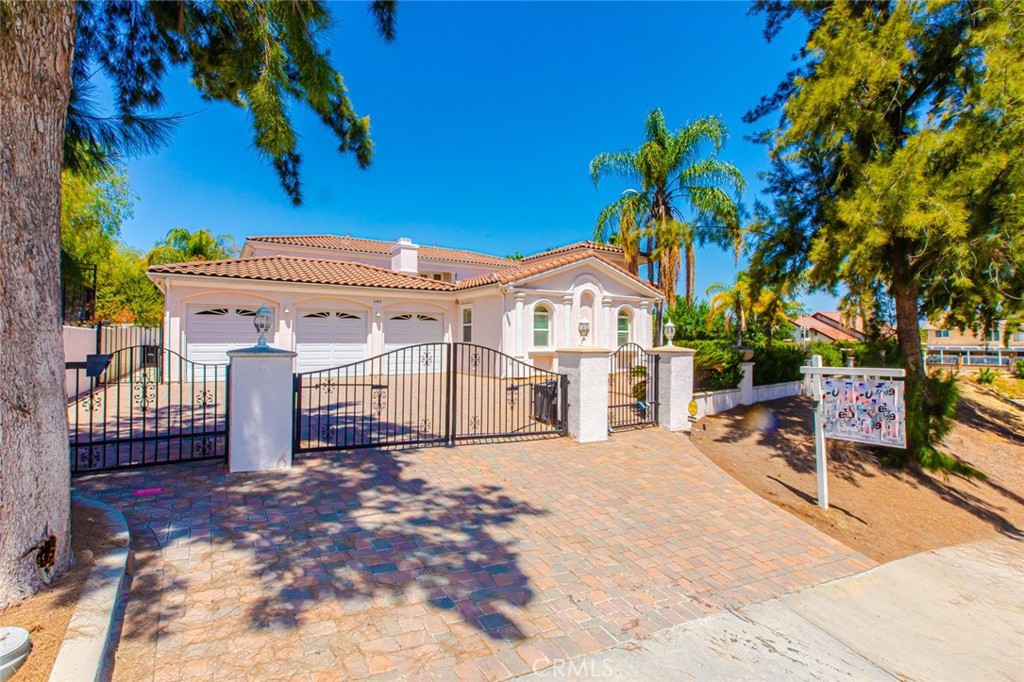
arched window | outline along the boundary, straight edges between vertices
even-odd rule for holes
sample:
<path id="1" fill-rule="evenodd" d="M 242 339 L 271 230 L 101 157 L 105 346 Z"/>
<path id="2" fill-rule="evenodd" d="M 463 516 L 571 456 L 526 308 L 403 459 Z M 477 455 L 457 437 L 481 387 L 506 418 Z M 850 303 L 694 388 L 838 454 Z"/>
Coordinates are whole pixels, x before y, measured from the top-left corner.
<path id="1" fill-rule="evenodd" d="M 623 309 L 618 313 L 617 320 L 617 346 L 623 346 L 630 342 L 630 327 L 631 317 L 629 312 L 627 309 Z"/>
<path id="2" fill-rule="evenodd" d="M 534 347 L 549 347 L 551 340 L 551 314 L 547 306 L 540 304 L 535 307 L 533 315 L 533 343 Z"/>

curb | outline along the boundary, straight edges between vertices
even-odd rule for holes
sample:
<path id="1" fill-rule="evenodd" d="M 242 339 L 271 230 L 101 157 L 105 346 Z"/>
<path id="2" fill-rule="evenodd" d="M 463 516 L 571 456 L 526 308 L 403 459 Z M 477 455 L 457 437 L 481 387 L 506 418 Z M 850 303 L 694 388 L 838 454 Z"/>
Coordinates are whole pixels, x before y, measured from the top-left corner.
<path id="1" fill-rule="evenodd" d="M 128 527 L 123 513 L 106 504 L 76 495 L 72 495 L 72 504 L 87 508 L 95 514 L 117 546 L 98 557 L 86 581 L 85 587 L 72 616 L 49 678 L 49 682 L 68 682 L 97 681 L 106 679 L 108 658 L 115 617 L 121 599 L 131 551 Z"/>

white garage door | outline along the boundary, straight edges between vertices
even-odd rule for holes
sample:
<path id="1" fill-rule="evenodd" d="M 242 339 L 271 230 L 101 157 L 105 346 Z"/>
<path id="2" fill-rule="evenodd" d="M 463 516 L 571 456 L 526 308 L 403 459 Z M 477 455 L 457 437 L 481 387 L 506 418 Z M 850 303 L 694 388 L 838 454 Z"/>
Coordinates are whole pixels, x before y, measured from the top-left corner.
<path id="1" fill-rule="evenodd" d="M 367 347 L 367 330 L 365 314 L 335 311 L 306 310 L 299 312 L 296 329 L 297 372 L 306 372 L 324 369 L 352 363 L 365 359 Z"/>
<path id="2" fill-rule="evenodd" d="M 216 306 L 188 306 L 186 318 L 185 336 L 188 360 L 201 363 L 228 363 L 227 350 L 256 346 L 257 337 L 253 323 L 256 307 Z M 268 335 L 268 342 L 272 342 L 272 335 Z"/>
<path id="3" fill-rule="evenodd" d="M 422 313 L 390 314 L 386 321 L 384 330 L 385 352 L 390 352 L 414 345 L 432 343 L 441 343 L 444 339 L 443 327 L 440 315 Z M 433 348 L 426 348 L 417 353 L 410 352 L 394 354 L 390 361 L 393 365 L 389 371 L 401 373 L 430 373 L 443 371 L 444 349 L 441 345 Z"/>

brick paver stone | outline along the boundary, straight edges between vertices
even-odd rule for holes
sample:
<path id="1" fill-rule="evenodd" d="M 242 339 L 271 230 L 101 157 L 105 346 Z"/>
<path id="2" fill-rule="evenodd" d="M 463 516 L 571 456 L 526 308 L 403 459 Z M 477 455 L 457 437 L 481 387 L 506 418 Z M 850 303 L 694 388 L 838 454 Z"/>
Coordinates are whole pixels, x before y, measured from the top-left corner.
<path id="1" fill-rule="evenodd" d="M 115 680 L 282 679 L 502 679 L 640 638 L 705 614 L 766 599 L 871 567 L 870 561 L 753 494 L 702 456 L 684 436 L 649 429 L 614 435 L 608 442 L 584 445 L 560 439 L 388 452 L 356 451 L 301 458 L 288 472 L 231 475 L 221 462 L 155 467 L 77 479 L 75 489 L 125 512 L 135 547 L 134 581 L 128 598 Z"/>

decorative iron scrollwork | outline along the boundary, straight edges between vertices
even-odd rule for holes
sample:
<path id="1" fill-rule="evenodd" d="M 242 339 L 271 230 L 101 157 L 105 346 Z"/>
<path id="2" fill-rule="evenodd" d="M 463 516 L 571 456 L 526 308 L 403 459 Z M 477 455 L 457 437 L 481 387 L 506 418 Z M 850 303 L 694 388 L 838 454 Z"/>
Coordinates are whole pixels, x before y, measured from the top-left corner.
<path id="1" fill-rule="evenodd" d="M 78 463 L 78 469 L 95 469 L 101 466 L 103 459 L 103 446 L 95 445 L 97 446 L 79 447 L 77 455 Z"/>
<path id="2" fill-rule="evenodd" d="M 475 370 L 479 368 L 482 362 L 481 353 L 477 350 L 475 350 L 470 354 L 469 361 L 470 368 Z"/>
<path id="3" fill-rule="evenodd" d="M 195 400 L 195 406 L 197 407 L 212 406 L 216 404 L 216 398 L 213 390 L 201 390 L 196 393 Z"/>
<path id="4" fill-rule="evenodd" d="M 341 382 L 335 379 L 328 379 L 311 385 L 309 389 L 320 391 L 329 395 L 340 390 Z"/>
<path id="5" fill-rule="evenodd" d="M 81 408 L 87 412 L 94 412 L 100 410 L 103 405 L 103 401 L 102 394 L 96 393 L 87 396 L 80 401 Z"/>
<path id="6" fill-rule="evenodd" d="M 514 407 L 518 405 L 519 401 L 519 390 L 520 386 L 513 384 L 506 388 L 506 403 L 508 407 Z"/>
<path id="7" fill-rule="evenodd" d="M 387 409 L 388 399 L 388 388 L 385 386 L 375 386 L 371 389 L 370 402 L 370 406 L 375 415 L 379 419 L 382 413 Z"/>
<path id="8" fill-rule="evenodd" d="M 431 420 L 428 418 L 424 418 L 419 421 L 418 428 L 419 432 L 429 432 L 431 428 Z"/>
<path id="9" fill-rule="evenodd" d="M 194 456 L 203 458 L 215 456 L 216 454 L 216 440 L 212 437 L 207 437 L 197 442 L 193 440 L 193 446 Z"/>
<path id="10" fill-rule="evenodd" d="M 155 402 L 156 396 L 156 385 L 147 371 L 142 371 L 140 375 L 140 379 L 132 384 L 133 402 L 145 413 L 150 405 Z"/>
<path id="11" fill-rule="evenodd" d="M 470 433 L 474 434 L 478 433 L 480 429 L 480 417 L 476 415 L 471 415 L 469 421 Z"/>
<path id="12" fill-rule="evenodd" d="M 336 428 L 335 424 L 331 420 L 327 419 L 319 424 L 318 433 L 320 441 L 331 442 L 333 439 Z"/>
<path id="13" fill-rule="evenodd" d="M 430 368 L 433 362 L 433 354 L 431 350 L 424 350 L 421 355 L 420 359 L 420 363 L 423 368 L 428 369 Z"/>

